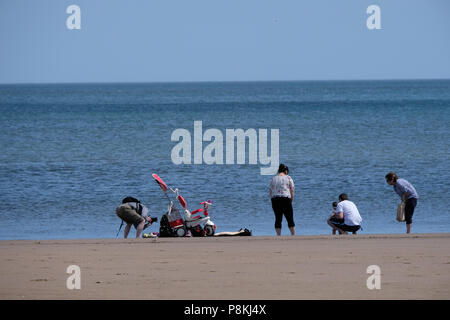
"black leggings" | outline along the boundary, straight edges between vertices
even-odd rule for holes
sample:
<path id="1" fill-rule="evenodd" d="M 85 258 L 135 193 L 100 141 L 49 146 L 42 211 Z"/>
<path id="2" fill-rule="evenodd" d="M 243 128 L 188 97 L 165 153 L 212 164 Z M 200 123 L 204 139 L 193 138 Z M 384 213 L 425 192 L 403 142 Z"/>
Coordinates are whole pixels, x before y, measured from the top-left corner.
<path id="1" fill-rule="evenodd" d="M 410 224 L 412 223 L 412 219 L 414 212 L 414 210 L 417 204 L 417 199 L 413 198 L 409 198 L 411 199 L 407 199 L 405 203 L 405 218 L 406 224 Z"/>
<path id="2" fill-rule="evenodd" d="M 283 213 L 288 223 L 288 227 L 294 227 L 295 225 L 293 217 L 293 210 L 292 206 L 291 199 L 286 197 L 276 197 L 271 199 L 272 203 L 272 207 L 275 215 L 275 228 L 280 229 L 281 229 L 282 225 L 282 221 Z"/>

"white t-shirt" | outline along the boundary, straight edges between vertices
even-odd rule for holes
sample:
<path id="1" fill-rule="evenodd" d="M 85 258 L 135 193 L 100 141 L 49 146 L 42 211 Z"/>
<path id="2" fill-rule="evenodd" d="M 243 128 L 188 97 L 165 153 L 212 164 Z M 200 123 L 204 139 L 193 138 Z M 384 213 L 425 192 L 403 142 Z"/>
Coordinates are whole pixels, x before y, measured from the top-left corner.
<path id="1" fill-rule="evenodd" d="M 362 221 L 362 219 L 356 206 L 354 203 L 348 200 L 345 200 L 338 203 L 336 210 L 337 213 L 343 212 L 344 220 L 344 224 L 349 226 L 353 226 L 360 225 Z"/>

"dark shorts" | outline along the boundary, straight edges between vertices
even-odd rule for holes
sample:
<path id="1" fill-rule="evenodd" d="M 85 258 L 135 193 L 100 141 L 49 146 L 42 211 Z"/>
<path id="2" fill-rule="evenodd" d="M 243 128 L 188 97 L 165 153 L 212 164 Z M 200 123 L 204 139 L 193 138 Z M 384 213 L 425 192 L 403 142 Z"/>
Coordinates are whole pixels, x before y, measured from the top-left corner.
<path id="1" fill-rule="evenodd" d="M 126 204 L 122 204 L 116 208 L 116 213 L 118 217 L 122 219 L 125 223 L 129 224 L 133 224 L 135 228 L 143 221 L 143 219 L 130 205 Z"/>
<path id="2" fill-rule="evenodd" d="M 344 219 L 331 218 L 330 221 L 332 224 L 341 230 L 347 232 L 355 232 L 359 230 L 360 228 L 360 226 L 359 225 L 355 226 L 351 226 L 347 225 L 344 223 Z"/>
<path id="3" fill-rule="evenodd" d="M 335 223 L 345 224 L 344 223 L 344 219 L 341 219 L 333 217 L 334 218 L 330 218 L 330 222 Z"/>
<path id="4" fill-rule="evenodd" d="M 410 224 L 412 223 L 412 219 L 414 212 L 414 210 L 417 204 L 417 199 L 415 198 L 409 198 L 411 199 L 407 199 L 405 203 L 405 218 L 406 224 Z"/>
<path id="5" fill-rule="evenodd" d="M 295 227 L 295 225 L 293 217 L 293 211 L 291 199 L 286 197 L 276 197 L 271 199 L 272 205 L 273 210 L 275 215 L 275 228 L 280 229 L 282 226 L 282 218 L 284 214 L 288 224 L 288 227 Z"/>

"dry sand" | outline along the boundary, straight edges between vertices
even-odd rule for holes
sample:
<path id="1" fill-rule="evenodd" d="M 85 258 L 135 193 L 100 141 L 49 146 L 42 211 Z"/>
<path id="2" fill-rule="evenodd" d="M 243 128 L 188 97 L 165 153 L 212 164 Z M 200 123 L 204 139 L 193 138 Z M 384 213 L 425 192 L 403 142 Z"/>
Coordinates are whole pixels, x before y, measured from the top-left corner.
<path id="1" fill-rule="evenodd" d="M 0 241 L 0 299 L 220 299 L 234 300 L 247 299 L 437 299 L 450 299 L 450 234 L 414 234 L 409 235 L 388 235 L 265 237 L 245 237 L 126 239 L 15 241 Z M 66 272 L 68 265 L 78 265 L 81 270 L 81 290 L 68 290 L 65 282 L 69 276 Z M 370 265 L 378 265 L 381 270 L 381 289 L 368 290 L 366 282 L 369 275 L 366 268 Z"/>

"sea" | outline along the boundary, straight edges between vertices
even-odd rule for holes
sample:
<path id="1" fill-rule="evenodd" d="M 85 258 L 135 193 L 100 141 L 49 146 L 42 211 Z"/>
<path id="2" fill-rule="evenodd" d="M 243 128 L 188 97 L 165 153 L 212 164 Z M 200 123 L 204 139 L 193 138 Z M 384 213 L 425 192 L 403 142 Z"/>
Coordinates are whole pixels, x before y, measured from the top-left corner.
<path id="1" fill-rule="evenodd" d="M 237 231 L 247 227 L 255 237 L 275 235 L 274 218 L 268 188 L 272 175 L 261 175 L 261 169 L 269 166 L 262 161 L 260 141 L 267 142 L 267 155 L 278 153 L 278 159 L 271 157 L 274 164 L 285 163 L 295 184 L 294 217 L 297 235 L 320 235 L 332 233 L 326 221 L 339 194 L 346 193 L 358 208 L 363 220 L 361 234 L 405 233 L 405 223 L 396 222 L 396 211 L 401 199 L 385 181 L 385 175 L 392 170 L 413 184 L 420 196 L 413 219 L 412 233 L 450 233 L 450 80 L 375 81 L 305 81 L 85 84 L 42 84 L 0 85 L 0 239 L 60 239 L 115 238 L 121 223 L 114 210 L 125 196 L 134 196 L 150 209 L 150 216 L 161 218 L 174 194 L 169 192 L 167 198 L 152 177 L 153 172 L 184 197 L 190 210 L 199 209 L 203 200 L 211 200 L 213 204 L 209 213 L 219 232 Z M 243 162 L 236 159 L 226 162 L 226 129 L 255 130 L 259 143 L 253 146 L 247 139 Z M 223 139 L 213 140 L 223 148 L 216 148 L 213 155 L 223 158 L 223 163 L 207 163 L 200 158 L 194 159 L 195 144 L 208 129 L 223 135 Z M 182 152 L 188 161 L 178 164 L 172 155 L 183 139 L 173 139 L 174 132 L 190 133 L 191 154 Z M 159 232 L 159 223 L 155 223 L 144 232 Z M 278 130 L 278 144 L 273 147 L 270 138 Z M 201 122 L 201 134 L 195 137 L 194 124 Z M 287 220 L 283 220 L 282 235 L 288 235 Z M 205 151 L 212 142 L 203 141 L 200 151 Z M 249 161 L 256 147 L 259 157 Z M 266 128 L 267 137 L 260 134 Z"/>

